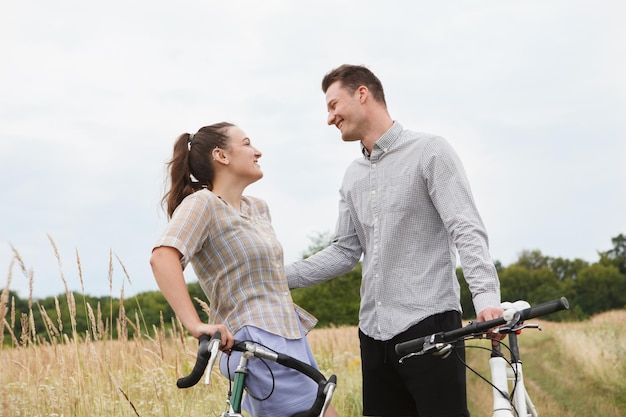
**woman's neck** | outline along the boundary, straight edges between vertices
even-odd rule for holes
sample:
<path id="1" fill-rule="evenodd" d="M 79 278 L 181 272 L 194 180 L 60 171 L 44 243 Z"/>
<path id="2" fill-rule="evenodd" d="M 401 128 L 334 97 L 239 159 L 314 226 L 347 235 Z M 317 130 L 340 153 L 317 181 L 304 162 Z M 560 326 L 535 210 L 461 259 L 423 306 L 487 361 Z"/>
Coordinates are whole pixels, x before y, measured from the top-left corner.
<path id="1" fill-rule="evenodd" d="M 239 211 L 241 210 L 241 206 L 242 190 L 240 190 L 235 187 L 221 187 L 216 185 L 213 188 L 212 192 L 228 205 Z"/>

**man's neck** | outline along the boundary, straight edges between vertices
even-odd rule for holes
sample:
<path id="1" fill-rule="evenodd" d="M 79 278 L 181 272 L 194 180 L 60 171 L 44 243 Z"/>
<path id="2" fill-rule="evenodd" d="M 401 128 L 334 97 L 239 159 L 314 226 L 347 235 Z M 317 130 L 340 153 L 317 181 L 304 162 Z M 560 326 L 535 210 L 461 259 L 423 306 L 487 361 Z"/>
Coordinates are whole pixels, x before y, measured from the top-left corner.
<path id="1" fill-rule="evenodd" d="M 371 154 L 373 147 L 377 140 L 393 126 L 393 120 L 388 115 L 377 122 L 376 120 L 372 124 L 365 137 L 361 141 L 363 145 L 367 150 Z"/>

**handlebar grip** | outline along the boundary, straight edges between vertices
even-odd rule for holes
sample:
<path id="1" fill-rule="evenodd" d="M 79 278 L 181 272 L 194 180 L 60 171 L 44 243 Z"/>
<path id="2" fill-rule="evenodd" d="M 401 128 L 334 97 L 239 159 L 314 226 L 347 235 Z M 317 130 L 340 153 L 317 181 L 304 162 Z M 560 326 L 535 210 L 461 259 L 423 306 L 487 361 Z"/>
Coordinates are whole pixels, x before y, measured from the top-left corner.
<path id="1" fill-rule="evenodd" d="M 199 347 L 196 362 L 193 369 L 189 375 L 179 378 L 176 384 L 178 388 L 188 388 L 198 383 L 204 373 L 211 355 L 209 348 L 210 341 L 213 339 L 221 340 L 221 335 L 219 331 L 214 333 L 212 337 L 208 335 L 204 334 L 199 337 Z"/>
<path id="2" fill-rule="evenodd" d="M 409 353 L 421 351 L 427 339 L 430 338 L 430 335 L 418 338 L 396 344 L 395 348 L 396 354 L 403 356 Z"/>
<path id="3" fill-rule="evenodd" d="M 550 314 L 563 310 L 569 309 L 569 305 L 568 301 L 565 297 L 561 297 L 561 298 L 546 302 L 520 311 L 521 317 L 522 320 L 531 319 L 533 318 Z"/>

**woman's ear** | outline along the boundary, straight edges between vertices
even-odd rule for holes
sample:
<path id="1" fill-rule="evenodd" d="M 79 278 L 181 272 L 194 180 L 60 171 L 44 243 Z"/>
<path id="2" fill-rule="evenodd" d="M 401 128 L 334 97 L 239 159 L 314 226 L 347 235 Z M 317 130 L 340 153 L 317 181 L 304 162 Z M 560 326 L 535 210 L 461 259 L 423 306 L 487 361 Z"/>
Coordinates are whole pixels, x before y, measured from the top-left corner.
<path id="1" fill-rule="evenodd" d="M 217 162 L 218 162 L 228 166 L 229 162 L 222 149 L 216 147 L 216 148 L 213 149 L 212 154 L 212 159 Z"/>

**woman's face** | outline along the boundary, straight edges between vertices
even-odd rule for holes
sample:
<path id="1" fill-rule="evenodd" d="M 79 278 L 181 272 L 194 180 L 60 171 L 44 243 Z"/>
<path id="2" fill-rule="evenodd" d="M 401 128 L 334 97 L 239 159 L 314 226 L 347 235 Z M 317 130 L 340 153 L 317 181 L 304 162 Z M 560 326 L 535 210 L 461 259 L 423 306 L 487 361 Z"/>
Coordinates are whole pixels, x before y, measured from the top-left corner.
<path id="1" fill-rule="evenodd" d="M 262 154 L 259 150 L 252 146 L 250 139 L 243 130 L 236 126 L 233 126 L 228 129 L 227 134 L 229 138 L 229 148 L 222 150 L 229 163 L 232 172 L 244 178 L 248 179 L 251 183 L 262 178 L 263 174 L 258 161 Z"/>

